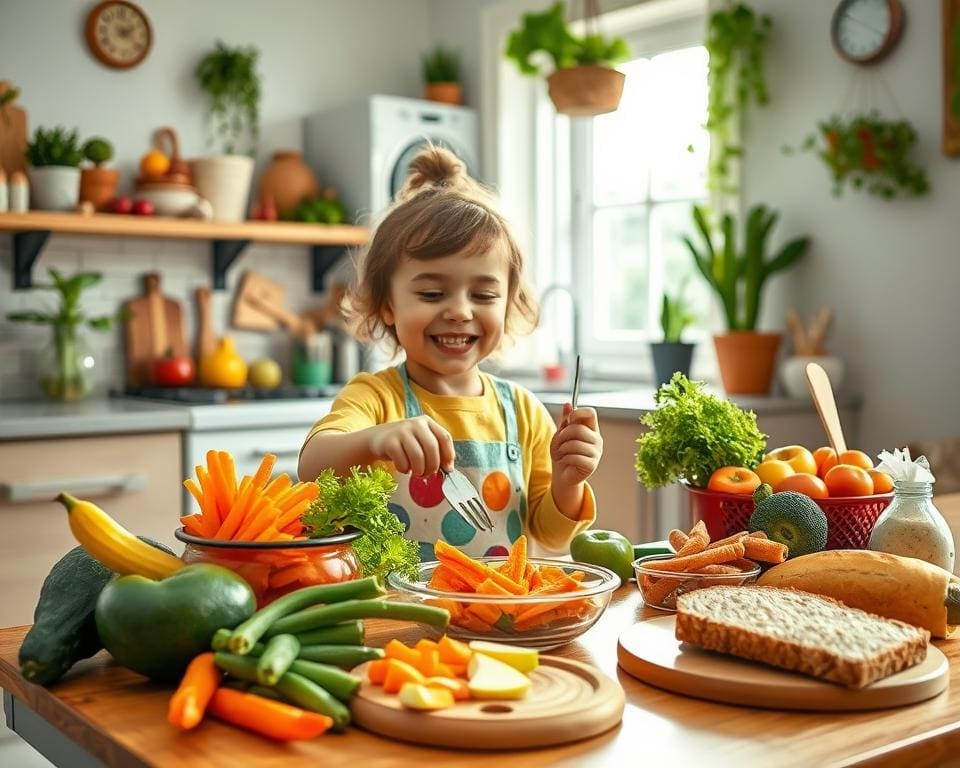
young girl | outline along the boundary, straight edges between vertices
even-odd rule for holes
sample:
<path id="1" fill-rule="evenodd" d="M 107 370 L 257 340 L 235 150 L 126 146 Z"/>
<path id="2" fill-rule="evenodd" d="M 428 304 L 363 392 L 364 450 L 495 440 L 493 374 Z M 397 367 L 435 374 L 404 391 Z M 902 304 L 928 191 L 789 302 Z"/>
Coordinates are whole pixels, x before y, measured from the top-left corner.
<path id="1" fill-rule="evenodd" d="M 595 410 L 565 405 L 559 430 L 542 404 L 529 391 L 480 371 L 478 365 L 499 348 L 507 335 L 536 325 L 537 309 L 522 281 L 523 258 L 505 220 L 494 208 L 491 196 L 468 175 L 453 153 L 431 146 L 417 155 L 396 203 L 378 227 L 363 258 L 347 303 L 366 338 L 388 337 L 405 352 L 405 363 L 373 374 L 360 373 L 342 389 L 331 410 L 310 432 L 300 453 L 299 478 L 312 480 L 327 466 L 340 473 L 382 461 L 399 483 L 390 505 L 407 528 L 407 536 L 419 542 L 423 560 L 434 560 L 433 545 L 439 537 L 473 556 L 503 555 L 522 532 L 552 550 L 566 550 L 572 537 L 595 520 L 595 499 L 587 481 L 596 469 L 603 448 Z M 478 531 L 460 518 L 442 498 L 440 470 L 455 467 L 467 475 L 482 497 L 494 522 L 493 531 Z"/>

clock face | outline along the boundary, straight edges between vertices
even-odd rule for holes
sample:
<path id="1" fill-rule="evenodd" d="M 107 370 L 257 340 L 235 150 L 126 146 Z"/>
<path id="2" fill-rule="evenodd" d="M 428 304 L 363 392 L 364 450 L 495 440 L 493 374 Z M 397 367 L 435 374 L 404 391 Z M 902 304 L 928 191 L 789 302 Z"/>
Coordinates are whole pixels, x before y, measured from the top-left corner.
<path id="1" fill-rule="evenodd" d="M 108 0 L 95 7 L 88 17 L 86 29 L 86 36 L 92 52 L 100 61 L 109 66 L 122 69 L 133 67 L 144 59 L 151 45 L 152 35 L 150 24 L 145 13 L 134 4 L 123 0 Z"/>
<path id="2" fill-rule="evenodd" d="M 869 63 L 881 58 L 892 50 L 899 36 L 902 24 L 902 9 L 898 0 L 843 0 L 835 12 L 832 24 L 832 34 L 834 46 L 842 57 L 854 63 Z"/>

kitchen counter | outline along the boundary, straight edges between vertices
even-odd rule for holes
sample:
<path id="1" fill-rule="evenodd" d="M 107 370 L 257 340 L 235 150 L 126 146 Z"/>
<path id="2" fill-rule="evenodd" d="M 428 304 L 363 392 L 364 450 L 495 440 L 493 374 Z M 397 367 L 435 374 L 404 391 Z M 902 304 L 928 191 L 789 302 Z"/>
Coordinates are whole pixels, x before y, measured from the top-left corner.
<path id="1" fill-rule="evenodd" d="M 568 745 L 519 751 L 452 751 L 390 741 L 357 729 L 291 745 L 280 745 L 211 720 L 189 733 L 177 732 L 164 720 L 171 691 L 115 665 L 106 654 L 80 663 L 66 680 L 50 690 L 27 683 L 17 672 L 16 655 L 26 627 L 0 629 L 0 678 L 8 724 L 57 765 L 86 766 L 101 761 L 109 766 L 181 766 L 188 768 L 226 765 L 273 766 L 300 763 L 339 765 L 375 765 L 379 768 L 418 765 L 440 765 L 458 768 L 496 764 L 502 768 L 549 766 L 627 766 L 649 761 L 662 766 L 779 766 L 909 765 L 913 767 L 947 765 L 960 745 L 960 641 L 937 641 L 951 663 L 950 687 L 937 697 L 912 706 L 864 712 L 790 712 L 724 705 L 673 694 L 647 685 L 617 669 L 616 642 L 621 632 L 637 621 L 664 614 L 644 607 L 633 584 L 618 589 L 610 608 L 580 640 L 552 652 L 594 665 L 623 685 L 627 702 L 622 724 L 605 734 Z M 367 643 L 378 646 L 395 637 L 410 643 L 423 633 L 415 627 L 371 619 L 368 623 Z"/>

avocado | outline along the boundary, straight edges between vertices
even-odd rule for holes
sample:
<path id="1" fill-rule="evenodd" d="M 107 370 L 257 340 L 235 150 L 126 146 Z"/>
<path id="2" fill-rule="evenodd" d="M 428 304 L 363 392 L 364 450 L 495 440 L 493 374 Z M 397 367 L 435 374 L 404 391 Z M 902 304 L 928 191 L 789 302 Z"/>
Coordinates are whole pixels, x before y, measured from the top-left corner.
<path id="1" fill-rule="evenodd" d="M 826 547 L 828 526 L 826 516 L 820 507 L 809 496 L 788 490 L 770 495 L 758 503 L 749 520 L 748 527 L 749 532 L 762 531 L 770 539 L 788 546 L 788 559 L 822 550 Z"/>

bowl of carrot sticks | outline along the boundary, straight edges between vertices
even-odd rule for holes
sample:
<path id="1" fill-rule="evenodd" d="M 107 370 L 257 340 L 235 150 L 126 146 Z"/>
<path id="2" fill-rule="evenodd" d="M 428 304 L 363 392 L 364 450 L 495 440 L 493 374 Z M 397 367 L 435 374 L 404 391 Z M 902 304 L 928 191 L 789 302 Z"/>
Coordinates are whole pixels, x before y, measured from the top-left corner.
<path id="1" fill-rule="evenodd" d="M 598 566 L 556 559 L 527 558 L 525 537 L 521 536 L 513 545 L 508 556 L 473 558 L 440 540 L 435 545 L 436 561 L 421 563 L 417 579 L 409 579 L 392 572 L 388 577 L 388 584 L 394 591 L 394 598 L 446 608 L 452 614 L 446 634 L 461 640 L 489 640 L 542 650 L 558 647 L 579 637 L 595 623 L 609 604 L 612 594 L 620 585 L 620 578 L 610 570 Z"/>

